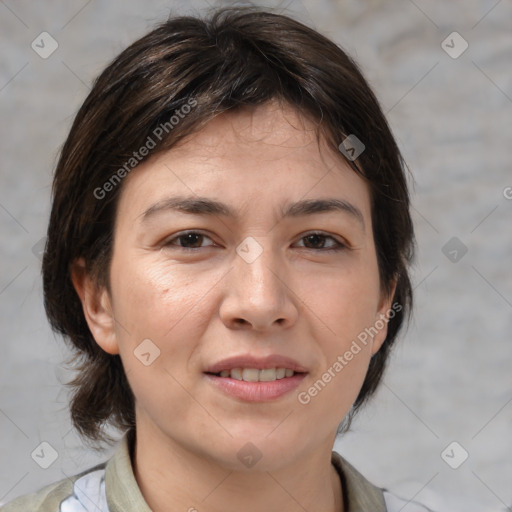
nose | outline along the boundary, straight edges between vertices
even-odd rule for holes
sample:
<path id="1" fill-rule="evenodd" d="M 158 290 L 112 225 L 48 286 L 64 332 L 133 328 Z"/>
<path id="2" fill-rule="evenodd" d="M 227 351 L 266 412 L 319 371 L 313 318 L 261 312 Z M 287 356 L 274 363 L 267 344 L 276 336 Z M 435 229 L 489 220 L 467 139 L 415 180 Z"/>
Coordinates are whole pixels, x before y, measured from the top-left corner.
<path id="1" fill-rule="evenodd" d="M 236 253 L 234 260 L 234 268 L 229 272 L 224 284 L 225 288 L 224 298 L 220 307 L 220 315 L 222 320 L 227 327 L 233 329 L 249 329 L 260 331 L 289 328 L 296 322 L 299 314 L 297 306 L 300 302 L 287 275 L 286 267 L 271 247 L 265 247 L 260 243 L 263 249 L 260 255 L 253 261 L 249 262 Z"/>

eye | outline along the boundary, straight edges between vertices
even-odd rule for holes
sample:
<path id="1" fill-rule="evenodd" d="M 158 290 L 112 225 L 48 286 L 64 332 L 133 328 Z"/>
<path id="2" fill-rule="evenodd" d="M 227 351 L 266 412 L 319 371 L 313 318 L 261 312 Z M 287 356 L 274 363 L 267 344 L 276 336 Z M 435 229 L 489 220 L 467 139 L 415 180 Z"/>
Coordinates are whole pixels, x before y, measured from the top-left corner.
<path id="1" fill-rule="evenodd" d="M 320 232 L 313 232 L 302 237 L 299 241 L 304 241 L 302 248 L 319 251 L 333 251 L 346 249 L 348 247 L 331 236 Z M 175 247 L 186 250 L 197 250 L 206 247 L 214 246 L 215 244 L 211 244 L 203 245 L 204 240 L 208 240 L 212 241 L 211 238 L 200 232 L 196 231 L 188 231 L 177 235 L 165 242 L 164 246 L 169 247 Z"/>
<path id="2" fill-rule="evenodd" d="M 204 247 L 201 242 L 202 242 L 206 239 L 211 240 L 208 236 L 196 231 L 189 231 L 179 234 L 165 242 L 164 246 L 173 246 L 187 250 L 195 250 Z M 179 244 L 175 243 L 177 241 L 181 242 Z M 205 247 L 212 246 L 211 244 Z"/>
<path id="3" fill-rule="evenodd" d="M 332 236 L 323 233 L 316 232 L 310 233 L 300 239 L 306 241 L 304 245 L 305 248 L 314 250 L 331 251 L 342 250 L 347 248 L 347 246 L 337 240 Z M 325 242 L 330 239 L 330 245 L 326 247 Z"/>

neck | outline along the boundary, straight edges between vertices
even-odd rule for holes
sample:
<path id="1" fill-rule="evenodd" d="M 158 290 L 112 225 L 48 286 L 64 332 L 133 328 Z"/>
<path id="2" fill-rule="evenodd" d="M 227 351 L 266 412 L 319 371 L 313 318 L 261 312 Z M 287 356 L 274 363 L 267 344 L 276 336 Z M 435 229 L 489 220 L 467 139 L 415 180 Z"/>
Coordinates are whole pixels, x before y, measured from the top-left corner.
<path id="1" fill-rule="evenodd" d="M 132 457 L 132 462 L 135 477 L 144 498 L 153 512 L 167 512 L 173 510 L 205 512 L 225 512 L 229 510 L 243 510 L 247 512 L 276 511 L 299 512 L 343 512 L 343 498 L 339 476 L 330 461 L 331 451 L 320 451 L 296 458 L 292 464 L 272 471 L 234 471 L 223 467 L 211 460 L 190 451 L 166 438 L 163 446 L 163 438 L 145 435 L 138 430 Z"/>

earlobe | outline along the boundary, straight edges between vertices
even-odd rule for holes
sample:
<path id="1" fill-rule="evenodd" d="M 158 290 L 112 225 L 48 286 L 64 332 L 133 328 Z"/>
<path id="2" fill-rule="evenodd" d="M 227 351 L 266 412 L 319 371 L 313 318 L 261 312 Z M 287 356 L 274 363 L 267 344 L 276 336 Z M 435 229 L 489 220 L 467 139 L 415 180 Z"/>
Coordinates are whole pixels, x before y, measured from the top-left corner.
<path id="1" fill-rule="evenodd" d="M 110 299 L 109 294 L 105 287 L 100 285 L 90 276 L 86 270 L 85 262 L 83 258 L 79 258 L 71 265 L 71 277 L 73 285 L 81 301 L 85 318 L 92 334 L 98 345 L 106 352 L 112 354 L 119 354 L 119 349 L 115 332 L 115 322 Z"/>
<path id="2" fill-rule="evenodd" d="M 394 297 L 397 284 L 397 279 L 396 277 L 391 281 L 388 293 L 382 292 L 379 307 L 376 318 L 375 327 L 379 332 L 373 337 L 372 352 L 372 356 L 376 354 L 384 342 L 387 336 L 389 319 L 391 318 L 394 313 L 392 301 Z"/>

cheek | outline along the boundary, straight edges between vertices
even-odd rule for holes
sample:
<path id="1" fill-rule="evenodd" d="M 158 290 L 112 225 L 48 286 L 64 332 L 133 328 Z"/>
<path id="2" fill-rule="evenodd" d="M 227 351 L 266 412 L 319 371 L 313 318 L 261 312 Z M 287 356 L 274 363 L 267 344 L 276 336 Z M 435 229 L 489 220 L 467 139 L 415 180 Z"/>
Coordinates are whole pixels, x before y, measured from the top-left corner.
<path id="1" fill-rule="evenodd" d="M 308 295 L 306 314 L 311 318 L 315 316 L 321 320 L 315 324 L 319 327 L 313 335 L 321 354 L 319 358 L 320 364 L 315 373 L 314 378 L 309 381 L 304 389 L 303 402 L 314 401 L 318 414 L 329 416 L 337 415 L 340 421 L 350 408 L 357 397 L 367 372 L 372 350 L 372 338 L 368 333 L 378 319 L 378 309 L 380 296 L 377 264 L 370 261 L 359 267 L 333 272 L 329 275 L 316 280 L 316 285 L 310 288 L 315 292 Z"/>
<path id="2" fill-rule="evenodd" d="M 116 320 L 116 334 L 126 375 L 135 396 L 138 407 L 143 407 L 152 418 L 164 414 L 165 404 L 172 404 L 173 414 L 185 415 L 190 399 L 184 390 L 189 387 L 188 382 L 189 376 L 188 365 L 196 346 L 195 340 L 200 339 L 207 317 L 204 310 L 205 302 L 201 300 L 209 283 L 206 279 L 201 280 L 193 279 L 184 267 L 159 266 L 143 260 L 138 261 L 118 260 L 112 274 L 112 282 L 117 299 L 114 305 Z"/>
<path id="3" fill-rule="evenodd" d="M 114 313 L 116 317 L 116 335 L 126 371 L 139 371 L 141 364 L 154 359 L 153 367 L 160 366 L 162 354 L 170 353 L 174 356 L 188 347 L 172 342 L 183 319 L 194 318 L 194 305 L 197 296 L 186 273 L 170 269 L 160 269 L 145 258 L 138 259 L 127 260 L 118 259 L 112 273 L 112 283 L 116 300 L 114 304 Z M 141 350 L 143 354 L 150 353 L 151 357 L 145 356 L 142 361 L 137 356 Z"/>
<path id="4" fill-rule="evenodd" d="M 315 336 L 318 349 L 320 353 L 318 359 L 320 363 L 301 388 L 297 397 L 300 404 L 305 407 L 304 414 L 309 417 L 330 418 L 331 425 L 342 421 L 351 408 L 359 393 L 367 373 L 372 351 L 371 336 L 364 339 L 365 329 L 372 326 L 375 320 L 375 301 L 364 299 L 351 293 L 325 294 L 321 299 L 324 303 L 324 308 L 318 311 L 329 311 L 330 315 L 326 317 L 326 324 L 329 324 L 329 329 L 319 328 Z"/>
<path id="5" fill-rule="evenodd" d="M 208 276 L 198 279 L 186 266 L 174 265 L 157 265 L 148 259 L 142 258 L 138 261 L 120 262 L 114 275 L 116 279 L 116 290 L 119 300 L 115 305 L 120 317 L 124 318 L 128 332 L 147 337 L 153 336 L 158 339 L 162 339 L 169 333 L 181 322 L 197 316 L 198 306 L 210 283 Z"/>
<path id="6" fill-rule="evenodd" d="M 310 310 L 321 320 L 326 330 L 330 335 L 328 345 L 333 350 L 342 350 L 346 344 L 356 337 L 366 328 L 374 324 L 377 318 L 380 296 L 378 272 L 376 262 L 370 261 L 349 267 L 338 269 L 319 278 L 315 278 L 310 287 L 313 293 L 308 293 L 305 302 Z"/>
<path id="7" fill-rule="evenodd" d="M 199 276 L 184 265 L 155 263 L 154 258 L 149 258 L 117 260 L 112 272 L 112 284 L 115 289 L 116 300 L 114 307 L 117 322 L 116 334 L 126 371 L 135 372 L 132 378 L 139 374 L 142 365 L 136 354 L 150 352 L 150 356 L 157 355 L 150 366 L 164 368 L 182 380 L 186 378 L 188 365 L 212 313 L 208 308 L 212 306 L 207 294 L 221 277 L 221 272 L 209 272 Z M 143 371 L 144 379 L 157 376 Z"/>

